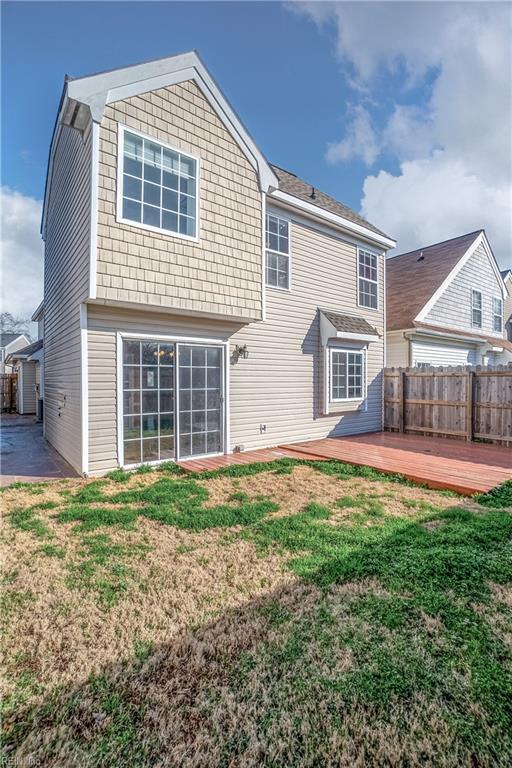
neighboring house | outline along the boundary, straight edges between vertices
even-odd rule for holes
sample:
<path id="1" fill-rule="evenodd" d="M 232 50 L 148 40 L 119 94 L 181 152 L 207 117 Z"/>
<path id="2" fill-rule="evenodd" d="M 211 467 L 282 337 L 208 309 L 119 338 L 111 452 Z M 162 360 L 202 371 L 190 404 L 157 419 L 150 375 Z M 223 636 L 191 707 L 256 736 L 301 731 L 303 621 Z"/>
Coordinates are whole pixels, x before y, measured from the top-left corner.
<path id="1" fill-rule="evenodd" d="M 80 473 L 99 474 L 118 466 L 223 453 L 306 439 L 379 430 L 382 425 L 382 372 L 384 361 L 384 256 L 395 242 L 342 204 L 267 162 L 195 52 L 86 77 L 66 80 L 51 147 L 42 225 L 45 248 L 45 435 Z"/>
<path id="2" fill-rule="evenodd" d="M 512 269 L 506 269 L 501 272 L 506 291 L 504 307 L 504 321 L 506 338 L 510 341 L 512 341 Z"/>
<path id="3" fill-rule="evenodd" d="M 8 355 L 7 361 L 11 364 L 18 375 L 16 398 L 16 412 L 23 415 L 35 414 L 42 419 L 41 373 L 43 356 L 43 339 L 38 340 Z"/>
<path id="4" fill-rule="evenodd" d="M 386 335 L 386 358 L 388 366 L 418 366 L 477 365 L 508 363 L 512 358 L 512 343 L 506 340 L 504 328 L 504 315 L 505 289 L 501 275 L 484 231 L 474 232 L 410 252 L 389 258 L 386 264 L 386 290 L 387 312 Z"/>
<path id="5" fill-rule="evenodd" d="M 12 365 L 6 364 L 6 359 L 9 354 L 27 345 L 30 341 L 29 337 L 26 334 L 17 332 L 0 332 L 0 374 L 9 373 L 13 373 Z"/>

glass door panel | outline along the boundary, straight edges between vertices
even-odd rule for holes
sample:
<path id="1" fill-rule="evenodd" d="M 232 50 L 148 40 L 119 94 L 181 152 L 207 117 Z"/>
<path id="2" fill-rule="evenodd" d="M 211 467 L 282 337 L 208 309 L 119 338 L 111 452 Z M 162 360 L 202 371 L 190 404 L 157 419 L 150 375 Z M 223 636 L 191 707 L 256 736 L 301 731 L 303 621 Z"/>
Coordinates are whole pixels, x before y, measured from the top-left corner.
<path id="1" fill-rule="evenodd" d="M 175 458 L 174 399 L 175 386 L 174 375 L 175 344 L 171 343 L 162 343 L 155 341 L 145 341 L 125 340 L 123 344 L 123 400 L 124 464 L 127 465 Z"/>
<path id="2" fill-rule="evenodd" d="M 178 354 L 179 362 L 179 456 L 181 458 L 223 452 L 222 348 L 210 346 L 180 345 Z"/>

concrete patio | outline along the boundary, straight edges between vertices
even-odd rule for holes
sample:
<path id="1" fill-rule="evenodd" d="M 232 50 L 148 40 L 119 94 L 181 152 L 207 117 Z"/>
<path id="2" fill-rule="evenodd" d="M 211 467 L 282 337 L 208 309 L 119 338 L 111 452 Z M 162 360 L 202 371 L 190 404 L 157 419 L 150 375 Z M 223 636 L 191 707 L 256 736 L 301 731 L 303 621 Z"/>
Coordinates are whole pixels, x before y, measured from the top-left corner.
<path id="1" fill-rule="evenodd" d="M 36 422 L 34 416 L 21 416 L 17 414 L 2 414 L 0 422 L 0 486 L 5 486 L 17 481 L 34 482 L 73 477 L 77 477 L 77 473 L 73 469 L 49 444 L 44 438 L 41 423 Z"/>

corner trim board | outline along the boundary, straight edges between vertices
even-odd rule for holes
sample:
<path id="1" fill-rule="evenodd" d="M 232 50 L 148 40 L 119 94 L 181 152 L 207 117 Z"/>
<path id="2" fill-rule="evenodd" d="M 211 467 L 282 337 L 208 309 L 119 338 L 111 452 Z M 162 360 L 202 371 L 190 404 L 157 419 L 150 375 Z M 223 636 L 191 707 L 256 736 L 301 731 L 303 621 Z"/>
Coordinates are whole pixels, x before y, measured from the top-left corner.
<path id="1" fill-rule="evenodd" d="M 87 475 L 89 470 L 89 419 L 88 388 L 88 335 L 87 312 L 87 305 L 83 303 L 80 306 L 80 334 L 81 356 L 80 383 L 80 403 L 81 425 L 81 471 L 83 475 Z"/>

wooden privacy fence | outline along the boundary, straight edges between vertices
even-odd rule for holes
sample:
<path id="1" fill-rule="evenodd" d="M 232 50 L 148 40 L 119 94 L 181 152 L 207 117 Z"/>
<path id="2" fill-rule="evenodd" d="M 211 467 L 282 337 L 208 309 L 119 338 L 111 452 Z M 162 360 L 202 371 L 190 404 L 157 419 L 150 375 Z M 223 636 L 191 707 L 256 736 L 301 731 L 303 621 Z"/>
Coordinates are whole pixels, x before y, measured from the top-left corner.
<path id="1" fill-rule="evenodd" d="M 477 439 L 495 442 L 508 447 L 512 446 L 512 364 L 506 366 L 488 367 L 444 367 L 423 369 L 419 368 L 392 368 L 384 370 L 384 424 L 386 430 L 449 437 L 470 440 Z"/>
<path id="2" fill-rule="evenodd" d="M 0 394 L 1 412 L 12 412 L 16 410 L 17 375 L 16 373 L 12 374 L 0 374 Z"/>

